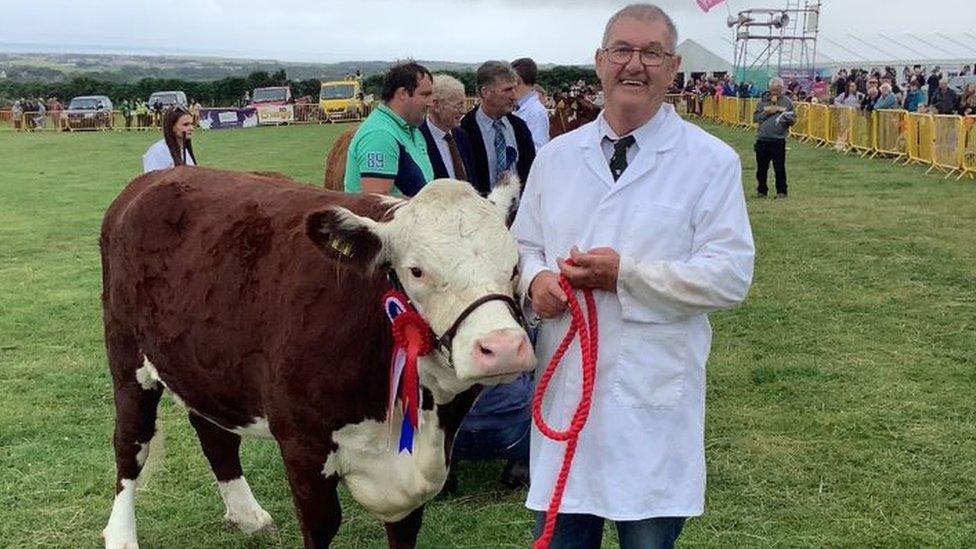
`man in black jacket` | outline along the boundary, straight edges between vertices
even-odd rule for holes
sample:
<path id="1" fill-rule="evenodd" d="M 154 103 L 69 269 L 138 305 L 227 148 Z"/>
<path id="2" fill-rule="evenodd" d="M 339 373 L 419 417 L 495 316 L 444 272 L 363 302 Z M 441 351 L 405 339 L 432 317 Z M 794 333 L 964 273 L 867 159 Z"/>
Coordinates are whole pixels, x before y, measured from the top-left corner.
<path id="1" fill-rule="evenodd" d="M 464 85 L 454 77 L 444 74 L 438 74 L 433 77 L 433 89 L 432 102 L 426 119 L 419 128 L 426 141 L 427 153 L 433 169 L 435 179 L 448 178 L 471 182 L 476 189 L 480 187 L 474 163 L 474 156 L 468 135 L 460 126 L 460 120 L 465 111 L 465 92 Z"/>
<path id="2" fill-rule="evenodd" d="M 529 170 L 535 157 L 535 148 L 530 131 L 524 121 L 512 114 L 516 104 L 516 74 L 506 62 L 488 61 L 480 66 L 476 74 L 476 92 L 481 104 L 466 114 L 461 121 L 461 126 L 467 133 L 471 141 L 474 157 L 476 187 L 482 195 L 486 195 L 504 172 L 514 169 L 523 182 L 527 179 Z"/>

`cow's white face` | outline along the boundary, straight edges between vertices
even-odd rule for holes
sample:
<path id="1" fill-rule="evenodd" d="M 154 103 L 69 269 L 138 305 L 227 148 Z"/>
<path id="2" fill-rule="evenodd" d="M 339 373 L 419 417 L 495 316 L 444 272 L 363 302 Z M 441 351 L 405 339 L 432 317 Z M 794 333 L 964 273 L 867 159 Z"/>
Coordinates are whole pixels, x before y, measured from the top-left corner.
<path id="1" fill-rule="evenodd" d="M 513 295 L 517 277 L 518 249 L 504 223 L 518 195 L 519 183 L 513 178 L 497 188 L 487 200 L 481 197 L 466 183 L 450 180 L 435 181 L 426 186 L 412 199 L 394 204 L 393 220 L 383 223 L 361 217 L 337 207 L 310 214 L 308 221 L 309 236 L 327 253 L 369 272 L 388 264 L 394 268 L 410 299 L 438 337 L 445 333 L 470 304 L 489 294 Z M 504 301 L 493 300 L 480 305 L 459 325 L 451 347 L 453 369 L 437 351 L 424 364 L 425 385 L 437 385 L 441 392 L 455 394 L 476 383 L 492 384 L 510 381 L 519 373 L 535 368 L 535 358 L 525 332 L 515 319 Z"/>

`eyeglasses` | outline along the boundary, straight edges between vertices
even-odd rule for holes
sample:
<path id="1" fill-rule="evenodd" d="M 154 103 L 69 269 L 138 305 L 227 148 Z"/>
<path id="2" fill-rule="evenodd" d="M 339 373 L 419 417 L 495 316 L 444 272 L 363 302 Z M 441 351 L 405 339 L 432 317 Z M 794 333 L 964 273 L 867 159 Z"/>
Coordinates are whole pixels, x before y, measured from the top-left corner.
<path id="1" fill-rule="evenodd" d="M 666 58 L 675 56 L 675 53 L 654 49 L 645 49 L 622 46 L 617 46 L 601 49 L 612 63 L 620 65 L 626 65 L 632 60 L 634 52 L 639 52 L 639 59 L 642 65 L 646 67 L 657 67 L 661 66 Z"/>

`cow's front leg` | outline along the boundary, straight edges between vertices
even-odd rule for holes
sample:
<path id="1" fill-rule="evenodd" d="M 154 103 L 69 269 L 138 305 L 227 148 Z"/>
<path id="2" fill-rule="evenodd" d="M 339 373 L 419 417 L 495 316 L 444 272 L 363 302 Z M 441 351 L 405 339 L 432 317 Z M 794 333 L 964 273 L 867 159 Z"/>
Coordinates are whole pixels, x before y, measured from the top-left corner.
<path id="1" fill-rule="evenodd" d="M 328 547 L 339 528 L 341 521 L 341 509 L 337 491 L 338 476 L 334 475 L 327 476 L 323 475 L 323 467 L 326 456 L 304 444 L 292 443 L 280 443 L 282 455 L 294 502 L 302 531 L 305 547 L 309 549 L 323 549 Z"/>
<path id="2" fill-rule="evenodd" d="M 424 507 L 420 506 L 400 521 L 392 523 L 385 523 L 389 547 L 392 549 L 415 549 L 417 538 L 421 526 Z"/>

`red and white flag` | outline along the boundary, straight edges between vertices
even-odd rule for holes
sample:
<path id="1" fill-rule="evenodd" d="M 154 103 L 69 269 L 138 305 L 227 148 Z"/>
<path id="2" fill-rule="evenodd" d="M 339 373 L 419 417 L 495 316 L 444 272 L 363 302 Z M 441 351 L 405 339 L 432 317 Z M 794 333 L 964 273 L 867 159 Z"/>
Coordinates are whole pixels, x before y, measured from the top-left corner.
<path id="1" fill-rule="evenodd" d="M 712 8 L 726 0 L 696 0 L 698 5 L 704 12 L 708 12 Z"/>

